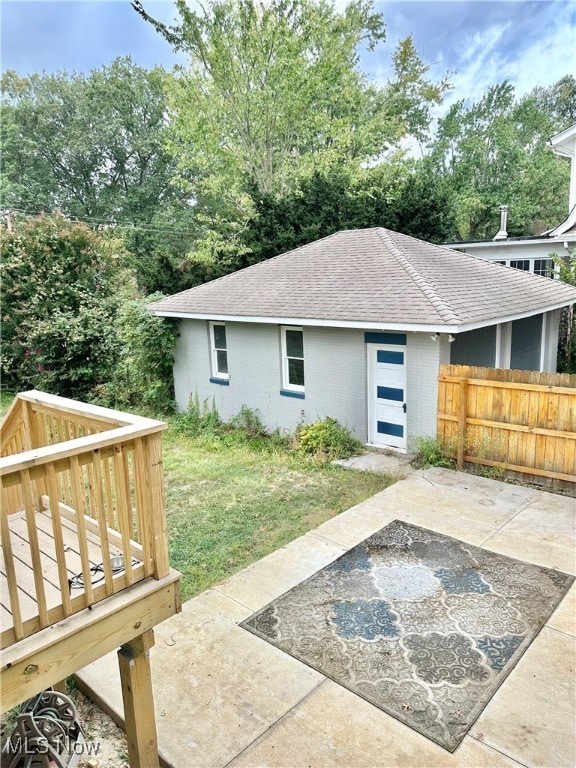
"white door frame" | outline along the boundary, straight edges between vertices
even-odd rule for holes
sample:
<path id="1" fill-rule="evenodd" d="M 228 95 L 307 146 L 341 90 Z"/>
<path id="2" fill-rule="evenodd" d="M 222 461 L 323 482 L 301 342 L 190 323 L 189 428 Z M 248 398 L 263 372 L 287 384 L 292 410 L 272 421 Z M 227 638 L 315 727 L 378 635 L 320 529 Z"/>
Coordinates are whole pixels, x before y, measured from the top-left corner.
<path id="1" fill-rule="evenodd" d="M 367 355 L 367 409 L 368 427 L 367 431 L 368 439 L 368 444 L 378 447 L 405 453 L 407 449 L 406 383 L 407 375 L 407 345 L 395 345 L 383 343 L 366 343 Z M 401 445 L 387 445 L 381 441 L 377 441 L 375 412 L 374 381 L 374 363 L 375 353 L 379 350 L 403 352 L 404 356 L 404 362 L 403 364 L 405 376 L 404 385 L 404 424 L 403 422 L 404 433 L 401 439 Z"/>

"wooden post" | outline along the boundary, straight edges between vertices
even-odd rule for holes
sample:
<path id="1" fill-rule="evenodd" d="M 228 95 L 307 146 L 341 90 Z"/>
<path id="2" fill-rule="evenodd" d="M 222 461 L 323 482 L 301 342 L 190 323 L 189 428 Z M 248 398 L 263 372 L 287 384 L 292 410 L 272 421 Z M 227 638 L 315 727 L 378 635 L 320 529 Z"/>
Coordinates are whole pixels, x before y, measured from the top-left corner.
<path id="1" fill-rule="evenodd" d="M 161 433 L 146 436 L 145 443 L 147 447 L 148 462 L 148 471 L 150 478 L 150 486 L 151 500 L 150 519 L 154 558 L 154 576 L 158 579 L 165 577 L 169 572 L 167 522 L 165 504 L 165 495 L 162 454 L 162 444 Z"/>
<path id="2" fill-rule="evenodd" d="M 164 483 L 162 463 L 162 446 L 160 434 L 150 434 L 135 442 L 134 457 L 134 477 L 137 501 L 139 530 L 139 542 L 143 545 L 145 558 L 147 553 L 152 557 L 152 575 L 157 579 L 164 578 L 170 571 L 168 552 Z"/>
<path id="3" fill-rule="evenodd" d="M 118 657 L 124 706 L 126 734 L 128 743 L 129 763 L 132 768 L 159 768 L 158 748 L 149 657 L 149 652 L 154 643 L 154 630 L 149 630 L 120 647 Z"/>
<path id="4" fill-rule="evenodd" d="M 457 460 L 457 469 L 462 470 L 464 466 L 464 458 L 466 442 L 466 433 L 467 429 L 466 425 L 467 413 L 467 397 L 468 379 L 464 378 L 460 379 L 459 398 L 459 407 L 458 414 L 459 418 L 458 429 Z"/>

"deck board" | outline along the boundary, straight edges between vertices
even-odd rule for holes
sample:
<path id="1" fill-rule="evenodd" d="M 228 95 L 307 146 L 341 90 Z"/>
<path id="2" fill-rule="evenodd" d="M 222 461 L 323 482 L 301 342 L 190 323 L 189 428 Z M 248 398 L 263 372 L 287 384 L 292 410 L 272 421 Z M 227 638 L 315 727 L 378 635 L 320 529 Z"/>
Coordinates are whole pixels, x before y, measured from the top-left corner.
<path id="1" fill-rule="evenodd" d="M 24 511 L 8 516 L 14 566 L 16 575 L 22 620 L 25 622 L 38 616 L 38 606 L 26 519 Z M 35 512 L 35 521 L 41 557 L 43 582 L 48 612 L 62 604 L 56 556 L 56 548 L 50 511 Z M 62 529 L 68 578 L 81 574 L 82 570 L 78 533 L 75 524 L 68 520 L 62 520 Z M 0 620 L 2 633 L 13 626 L 3 550 L 0 546 Z M 90 565 L 95 566 L 102 562 L 102 551 L 98 534 L 88 531 L 86 535 Z M 121 588 L 125 575 L 123 571 L 114 575 L 115 587 Z M 84 595 L 83 587 L 70 589 L 71 598 Z M 118 547 L 110 544 L 110 555 L 122 554 Z M 92 579 L 95 586 L 101 583 L 96 574 Z"/>

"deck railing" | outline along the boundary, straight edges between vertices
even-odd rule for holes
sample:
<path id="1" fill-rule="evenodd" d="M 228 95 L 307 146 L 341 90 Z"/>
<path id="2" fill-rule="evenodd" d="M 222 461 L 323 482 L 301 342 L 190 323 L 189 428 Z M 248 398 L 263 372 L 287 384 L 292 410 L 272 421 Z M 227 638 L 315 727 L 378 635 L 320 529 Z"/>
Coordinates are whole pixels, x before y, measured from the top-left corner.
<path id="1" fill-rule="evenodd" d="M 18 394 L 0 428 L 2 501 L 0 527 L 2 547 L 1 644 L 3 648 L 146 578 L 162 578 L 169 574 L 160 433 L 167 426 L 161 422 L 33 391 Z"/>

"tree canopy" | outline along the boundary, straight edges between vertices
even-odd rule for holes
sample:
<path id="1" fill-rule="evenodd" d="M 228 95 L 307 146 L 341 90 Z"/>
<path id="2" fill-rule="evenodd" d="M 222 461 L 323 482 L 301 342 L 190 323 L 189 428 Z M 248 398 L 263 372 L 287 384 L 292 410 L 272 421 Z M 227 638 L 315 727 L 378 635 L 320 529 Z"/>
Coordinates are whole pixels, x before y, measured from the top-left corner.
<path id="1" fill-rule="evenodd" d="M 470 105 L 461 100 L 452 105 L 445 116 L 439 120 L 437 133 L 430 146 L 430 172 L 436 179 L 442 179 L 451 191 L 451 209 L 456 225 L 455 237 L 465 240 L 491 238 L 498 230 L 499 204 L 509 204 L 508 229 L 509 235 L 537 234 L 559 223 L 565 217 L 569 174 L 569 164 L 553 154 L 547 143 L 551 136 L 566 127 L 565 113 L 558 95 L 558 83 L 547 90 L 537 89 L 517 100 L 511 83 L 505 82 L 490 88 L 480 100 Z M 556 104 L 555 109 L 550 108 L 551 100 Z"/>
<path id="2" fill-rule="evenodd" d="M 301 180 L 299 187 L 293 193 L 282 198 L 254 193 L 255 212 L 241 236 L 246 252 L 241 266 L 257 262 L 341 230 L 380 226 L 434 242 L 446 240 L 452 232 L 452 222 L 448 214 L 449 198 L 445 189 L 421 172 L 422 165 L 399 162 L 392 164 L 383 164 L 352 177 L 341 169 L 334 169 L 326 173 L 317 172 Z"/>
<path id="3" fill-rule="evenodd" d="M 196 242 L 192 261 L 196 266 L 217 261 L 239 265 L 247 239 L 243 234 L 255 214 L 255 200 L 261 196 L 277 201 L 297 195 L 313 175 L 360 174 L 364 168 L 380 163 L 396 153 L 402 139 L 410 135 L 423 141 L 428 135 L 432 107 L 440 103 L 449 84 L 444 80 L 437 83 L 427 79 L 428 67 L 420 58 L 410 37 L 400 42 L 392 59 L 393 78 L 381 88 L 370 81 L 359 67 L 360 47 L 374 49 L 385 41 L 385 30 L 381 14 L 375 13 L 370 0 L 351 0 L 341 13 L 327 0 L 273 0 L 265 4 L 252 0 L 212 0 L 196 12 L 179 0 L 180 24 L 168 28 L 151 17 L 139 1 L 132 4 L 175 48 L 188 54 L 189 65 L 166 85 L 170 110 L 169 147 L 177 160 L 182 182 L 194 199 L 201 234 Z"/>
<path id="4" fill-rule="evenodd" d="M 155 291 L 159 275 L 178 290 L 177 265 L 183 258 L 194 237 L 193 215 L 184 193 L 171 183 L 176 171 L 176 162 L 166 148 L 166 102 L 164 91 L 167 74 L 159 68 L 149 71 L 137 66 L 128 58 L 121 58 L 87 76 L 75 73 L 33 74 L 24 78 L 9 70 L 2 78 L 3 171 L 0 189 L 3 207 L 34 214 L 59 210 L 70 217 L 89 222 L 94 227 L 120 226 L 141 283 Z"/>
<path id="5" fill-rule="evenodd" d="M 118 356 L 115 327 L 119 311 L 118 283 L 121 279 L 123 250 L 122 243 L 109 235 L 93 231 L 84 224 L 72 223 L 61 216 L 43 217 L 18 220 L 13 227 L 0 226 L 3 243 L 2 278 L 2 338 L 1 371 L 4 385 L 15 390 L 34 388 L 47 390 L 64 396 L 87 397 L 97 386 L 110 378 Z"/>
<path id="6" fill-rule="evenodd" d="M 2 77 L 2 116 L 7 131 L 4 141 L 6 157 L 3 197 L 5 205 L 24 208 L 34 213 L 59 208 L 70 216 L 97 221 L 149 220 L 166 197 L 176 198 L 169 181 L 174 172 L 173 160 L 163 147 L 165 100 L 163 91 L 165 74 L 160 68 L 148 72 L 124 57 L 87 76 L 75 73 L 35 74 L 22 78 L 11 70 Z M 30 175 L 36 178 L 37 184 L 29 187 Z"/>
<path id="7" fill-rule="evenodd" d="M 428 67 L 421 61 L 410 38 L 401 42 L 393 59 L 394 79 L 383 89 L 371 83 L 359 68 L 359 46 L 373 49 L 386 39 L 381 15 L 373 12 L 369 0 L 352 0 L 340 14 L 327 0 L 274 0 L 265 4 L 250 0 L 213 0 L 199 12 L 190 9 L 183 0 L 176 2 L 182 23 L 170 29 L 152 19 L 139 2 L 133 3 L 138 12 L 154 24 L 169 42 L 189 55 L 189 65 L 181 75 L 169 83 L 173 144 L 179 148 L 179 167 L 191 173 L 196 180 L 224 176 L 228 185 L 250 184 L 262 194 L 288 194 L 301 173 L 340 164 L 367 162 L 379 157 L 411 130 L 423 136 L 427 128 L 427 109 L 441 101 L 448 84 L 425 81 Z"/>

